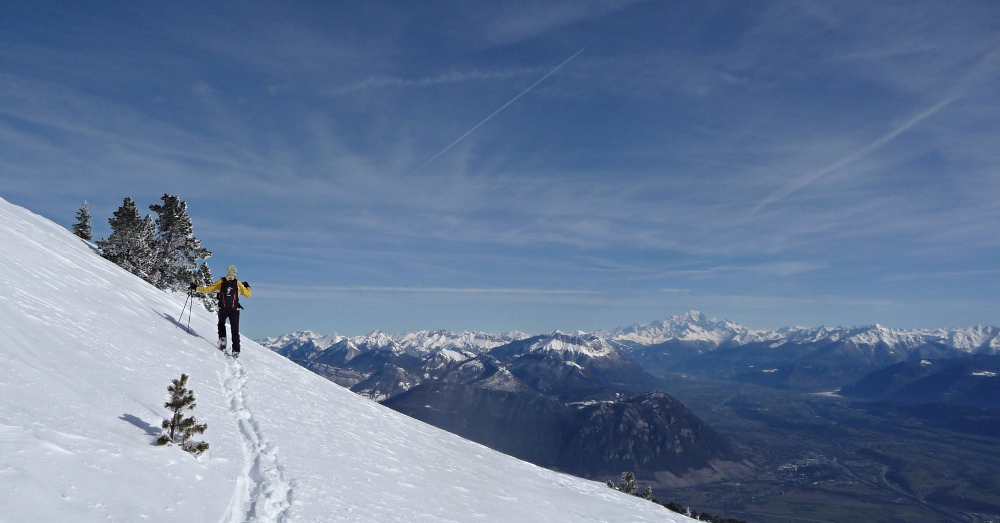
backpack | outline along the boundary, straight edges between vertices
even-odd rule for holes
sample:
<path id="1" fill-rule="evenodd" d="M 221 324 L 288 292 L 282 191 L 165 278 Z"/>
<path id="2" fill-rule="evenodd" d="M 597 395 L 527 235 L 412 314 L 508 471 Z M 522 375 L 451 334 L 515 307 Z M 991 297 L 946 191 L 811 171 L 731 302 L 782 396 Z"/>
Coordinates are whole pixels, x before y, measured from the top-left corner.
<path id="1" fill-rule="evenodd" d="M 230 280 L 223 277 L 218 296 L 220 309 L 227 311 L 235 311 L 240 309 L 238 282 L 236 279 Z"/>

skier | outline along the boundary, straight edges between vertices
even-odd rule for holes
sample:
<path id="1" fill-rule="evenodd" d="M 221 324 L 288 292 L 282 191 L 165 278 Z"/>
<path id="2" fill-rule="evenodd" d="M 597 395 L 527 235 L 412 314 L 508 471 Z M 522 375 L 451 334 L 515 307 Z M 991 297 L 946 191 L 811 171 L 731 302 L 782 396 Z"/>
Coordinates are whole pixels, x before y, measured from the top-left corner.
<path id="1" fill-rule="evenodd" d="M 239 295 L 249 298 L 251 294 L 251 287 L 246 281 L 240 282 L 236 280 L 237 270 L 235 266 L 229 265 L 226 277 L 220 279 L 211 285 L 207 286 L 198 286 L 192 283 L 190 288 L 199 292 L 207 293 L 218 292 L 219 305 L 218 322 L 219 349 L 225 351 L 227 343 L 225 322 L 229 319 L 233 343 L 232 348 L 232 357 L 237 358 L 240 352 L 239 319 L 241 306 L 239 302 Z"/>

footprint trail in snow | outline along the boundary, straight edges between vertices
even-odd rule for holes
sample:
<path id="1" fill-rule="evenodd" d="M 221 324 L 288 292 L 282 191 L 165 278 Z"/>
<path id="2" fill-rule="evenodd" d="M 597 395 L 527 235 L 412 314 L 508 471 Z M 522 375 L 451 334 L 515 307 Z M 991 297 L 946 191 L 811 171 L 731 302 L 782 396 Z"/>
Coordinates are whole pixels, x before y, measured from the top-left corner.
<path id="1" fill-rule="evenodd" d="M 257 420 L 246 403 L 245 386 L 248 379 L 246 372 L 238 361 L 228 358 L 222 380 L 230 405 L 230 410 L 238 425 L 238 432 L 243 445 L 245 463 L 241 477 L 237 480 L 237 484 L 229 510 L 221 523 L 280 523 L 284 520 L 291 503 L 292 483 L 285 479 L 282 468 L 278 461 L 276 447 L 264 437 Z"/>

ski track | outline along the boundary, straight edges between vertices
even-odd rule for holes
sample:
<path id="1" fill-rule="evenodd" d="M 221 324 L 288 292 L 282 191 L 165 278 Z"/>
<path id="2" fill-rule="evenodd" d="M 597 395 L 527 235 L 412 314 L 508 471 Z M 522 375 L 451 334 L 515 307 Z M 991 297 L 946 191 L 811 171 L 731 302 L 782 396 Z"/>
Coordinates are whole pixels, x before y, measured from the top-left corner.
<path id="1" fill-rule="evenodd" d="M 285 521 L 288 510 L 291 506 L 292 484 L 284 478 L 284 470 L 278 461 L 277 448 L 265 438 L 251 410 L 246 404 L 245 385 L 248 380 L 247 373 L 238 361 L 227 356 L 222 381 L 230 403 L 230 410 L 238 425 L 238 432 L 243 444 L 245 462 L 242 475 L 238 479 L 230 507 L 221 523 L 281 523 Z"/>

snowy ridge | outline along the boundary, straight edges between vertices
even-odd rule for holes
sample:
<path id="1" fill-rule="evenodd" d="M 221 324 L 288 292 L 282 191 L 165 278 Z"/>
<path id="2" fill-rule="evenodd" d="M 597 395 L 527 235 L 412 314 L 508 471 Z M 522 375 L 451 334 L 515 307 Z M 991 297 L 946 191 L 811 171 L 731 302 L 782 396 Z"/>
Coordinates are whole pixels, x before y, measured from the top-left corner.
<path id="1" fill-rule="evenodd" d="M 527 335 L 516 332 L 504 334 L 490 334 L 479 332 L 464 331 L 459 333 L 454 333 L 446 331 L 418 331 L 395 336 L 394 340 L 412 354 L 420 354 L 430 352 L 439 348 L 450 349 L 458 353 L 466 352 L 481 353 L 513 341 L 527 338 Z"/>
<path id="2" fill-rule="evenodd" d="M 691 343 L 710 350 L 723 346 L 739 346 L 754 343 L 766 343 L 776 348 L 786 344 L 822 344 L 842 341 L 861 346 L 887 345 L 894 349 L 906 351 L 933 343 L 970 354 L 1000 354 L 1000 327 L 982 325 L 964 328 L 903 330 L 886 327 L 879 324 L 847 327 L 787 327 L 776 330 L 751 329 L 727 320 L 720 320 L 693 310 L 684 314 L 646 324 L 635 324 L 629 327 L 568 335 L 556 331 L 546 336 L 531 350 L 549 350 L 564 354 L 571 352 L 595 356 L 606 353 L 599 343 L 608 342 L 631 348 L 671 342 Z M 359 351 L 390 347 L 420 356 L 443 348 L 452 350 L 452 356 L 459 357 L 484 353 L 494 348 L 516 341 L 528 339 L 530 335 L 517 332 L 504 334 L 490 334 L 479 332 L 420 331 L 393 336 L 378 332 L 368 336 L 344 338 L 335 334 L 325 337 L 307 331 L 262 340 L 262 344 L 274 350 L 305 345 L 310 341 L 321 350 L 346 339 Z"/>
<path id="3" fill-rule="evenodd" d="M 428 331 L 424 330 L 392 336 L 378 330 L 366 336 L 345 337 L 335 333 L 323 336 L 311 331 L 300 331 L 262 339 L 258 342 L 266 347 L 279 348 L 296 348 L 311 344 L 316 350 L 324 350 L 346 341 L 352 346 L 361 350 L 396 350 L 401 349 L 411 354 L 419 355 L 431 352 L 437 349 L 448 349 L 458 354 L 467 352 L 478 354 L 510 342 L 528 338 L 527 334 L 516 332 L 501 334 L 493 334 L 465 331 L 457 333 L 446 331 Z"/>
<path id="4" fill-rule="evenodd" d="M 424 366 L 424 379 L 429 378 L 432 373 L 443 371 L 454 364 L 459 363 L 475 358 L 477 354 L 460 349 L 456 349 L 445 347 L 440 347 L 433 350 L 426 355 Z"/>
<path id="5" fill-rule="evenodd" d="M 557 331 L 550 335 L 541 337 L 527 348 L 527 352 L 548 352 L 556 354 L 562 359 L 570 359 L 567 357 L 585 356 L 593 359 L 597 359 L 614 354 L 615 350 L 608 342 L 597 336 L 584 337 L 562 334 Z"/>
<path id="6" fill-rule="evenodd" d="M 284 334 L 276 338 L 267 338 L 260 342 L 266 346 L 302 346 L 310 343 L 317 348 L 322 350 L 342 341 L 346 338 L 336 333 L 327 336 L 323 336 L 311 331 L 301 331 L 297 332 Z"/>
<path id="7" fill-rule="evenodd" d="M 4 492 L 4 521 L 23 522 L 185 521 L 190 523 L 371 521 L 390 522 L 539 521 L 677 522 L 690 520 L 651 503 L 611 490 L 604 485 L 535 467 L 424 424 L 361 398 L 245 338 L 240 361 L 227 361 L 214 346 L 215 316 L 196 306 L 188 329 L 178 320 L 185 296 L 163 293 L 99 257 L 92 248 L 57 225 L 0 199 L 0 373 L 0 491 Z M 209 429 L 198 438 L 211 444 L 208 451 L 197 459 L 175 447 L 152 446 L 165 415 L 166 386 L 185 372 L 198 404 L 193 413 Z"/>
<path id="8" fill-rule="evenodd" d="M 926 337 L 939 339 L 945 345 L 968 352 L 972 352 L 984 347 L 988 347 L 990 353 L 1000 353 L 1000 327 L 979 325 L 978 326 L 961 329 L 937 329 L 929 331 L 923 331 Z"/>
<path id="9" fill-rule="evenodd" d="M 860 329 L 845 338 L 847 340 L 862 345 L 873 345 L 881 343 L 896 347 L 900 347 L 904 349 L 912 349 L 928 343 L 926 337 L 918 332 L 900 330 L 887 328 L 876 323 L 874 326 Z"/>
<path id="10" fill-rule="evenodd" d="M 375 331 L 366 336 L 357 337 L 350 340 L 353 344 L 359 347 L 365 347 L 369 349 L 382 350 L 402 351 L 402 347 L 389 335 L 380 331 Z"/>
<path id="11" fill-rule="evenodd" d="M 647 324 L 635 324 L 629 327 L 596 332 L 599 336 L 619 342 L 634 345 L 652 345 L 674 340 L 706 344 L 714 348 L 729 343 L 743 344 L 780 338 L 778 334 L 770 331 L 749 329 L 729 321 L 711 318 L 699 311 L 692 310 L 683 315 L 675 316 L 668 319 Z"/>
<path id="12" fill-rule="evenodd" d="M 599 331 L 597 335 L 630 346 L 652 345 L 672 341 L 699 343 L 710 349 L 725 345 L 742 345 L 761 342 L 770 343 L 774 348 L 787 343 L 829 343 L 841 341 L 870 346 L 881 344 L 903 350 L 909 350 L 931 343 L 938 343 L 950 348 L 969 353 L 1000 353 L 1000 328 L 993 326 L 980 326 L 968 328 L 924 330 L 906 330 L 889 328 L 878 324 L 863 326 L 841 327 L 787 327 L 775 331 L 750 329 L 729 321 L 709 317 L 698 311 L 690 311 L 685 314 L 660 321 L 611 330 Z"/>

